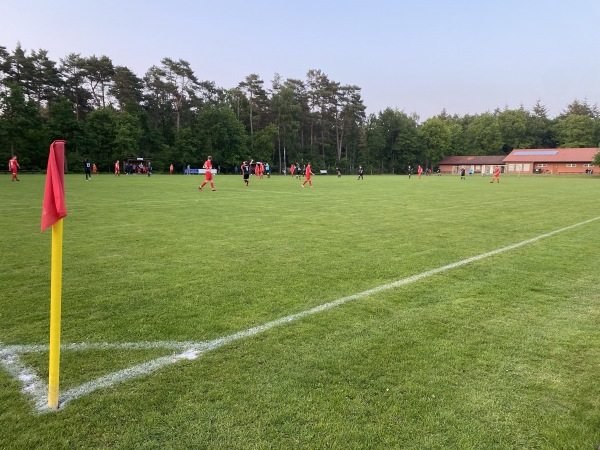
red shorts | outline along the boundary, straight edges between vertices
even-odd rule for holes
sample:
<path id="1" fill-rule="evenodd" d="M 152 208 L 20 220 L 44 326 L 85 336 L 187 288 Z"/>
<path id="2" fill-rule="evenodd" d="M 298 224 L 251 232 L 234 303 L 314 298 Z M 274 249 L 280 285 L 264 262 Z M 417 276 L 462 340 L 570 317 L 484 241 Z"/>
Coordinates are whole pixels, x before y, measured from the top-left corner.
<path id="1" fill-rule="evenodd" d="M 211 181 L 213 177 L 213 175 L 209 168 L 207 169 L 205 173 L 205 178 L 207 181 Z"/>

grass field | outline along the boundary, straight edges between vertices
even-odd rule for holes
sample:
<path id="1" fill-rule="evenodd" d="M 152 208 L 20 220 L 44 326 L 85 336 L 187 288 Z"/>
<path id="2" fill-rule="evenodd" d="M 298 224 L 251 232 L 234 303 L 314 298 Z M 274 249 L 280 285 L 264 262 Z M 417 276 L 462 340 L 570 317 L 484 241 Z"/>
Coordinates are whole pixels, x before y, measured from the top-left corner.
<path id="1" fill-rule="evenodd" d="M 61 408 L 57 411 L 40 410 L 14 373 L 27 368 L 46 384 L 48 375 L 50 231 L 39 234 L 44 176 L 23 174 L 20 183 L 10 183 L 10 175 L 0 176 L 0 362 L 0 449 L 82 448 L 199 449 L 597 449 L 600 443 L 600 177 L 505 177 L 491 187 L 487 178 L 380 176 L 353 177 L 316 176 L 312 190 L 291 177 L 253 178 L 245 189 L 241 176 L 216 176 L 216 192 L 197 190 L 200 176 L 96 176 L 88 183 L 82 175 L 66 175 L 68 217 L 64 221 L 61 378 Z M 148 370 L 148 361 L 167 362 Z M 136 374 L 125 368 L 147 368 Z"/>

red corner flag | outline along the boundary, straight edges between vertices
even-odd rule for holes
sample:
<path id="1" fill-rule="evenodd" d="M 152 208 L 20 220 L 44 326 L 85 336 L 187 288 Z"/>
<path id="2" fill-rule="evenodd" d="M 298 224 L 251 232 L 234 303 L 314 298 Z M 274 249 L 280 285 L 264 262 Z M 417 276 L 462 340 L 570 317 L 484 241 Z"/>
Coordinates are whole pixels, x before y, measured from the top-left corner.
<path id="1" fill-rule="evenodd" d="M 42 232 L 67 215 L 64 192 L 64 148 L 66 141 L 62 140 L 56 140 L 50 146 L 50 151 L 48 161 L 45 188 L 42 214 L 41 231 Z"/>

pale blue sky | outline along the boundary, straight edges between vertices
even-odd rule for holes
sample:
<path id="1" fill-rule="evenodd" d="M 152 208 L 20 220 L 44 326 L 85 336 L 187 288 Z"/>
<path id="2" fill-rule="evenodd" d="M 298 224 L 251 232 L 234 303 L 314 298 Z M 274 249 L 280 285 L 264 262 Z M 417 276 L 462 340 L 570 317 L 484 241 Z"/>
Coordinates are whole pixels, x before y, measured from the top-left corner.
<path id="1" fill-rule="evenodd" d="M 475 114 L 506 107 L 517 108 L 522 104 L 530 110 L 539 98 L 553 118 L 576 98 L 594 104 L 600 103 L 600 0 L 468 0 L 326 1 L 217 0 L 205 1 L 179 0 L 86 0 L 1 0 L 0 44 L 12 52 L 19 40 L 26 51 L 44 49 L 55 62 L 73 52 L 83 56 L 106 55 L 117 65 L 126 65 L 140 77 L 164 57 L 187 60 L 199 79 L 214 81 L 218 87 L 232 88 L 252 72 L 264 79 L 267 89 L 276 71 L 284 78 L 305 78 L 308 69 L 322 69 L 333 81 L 360 86 L 368 114 L 389 107 L 416 113 L 424 120 L 437 114 L 444 108 L 451 114 Z"/>

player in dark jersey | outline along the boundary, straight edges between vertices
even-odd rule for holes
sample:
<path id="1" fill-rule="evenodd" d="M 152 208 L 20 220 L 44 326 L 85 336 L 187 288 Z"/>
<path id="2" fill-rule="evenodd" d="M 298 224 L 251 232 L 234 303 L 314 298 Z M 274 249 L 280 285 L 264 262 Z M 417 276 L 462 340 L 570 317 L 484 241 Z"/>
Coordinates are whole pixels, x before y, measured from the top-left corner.
<path id="1" fill-rule="evenodd" d="M 241 171 L 243 176 L 243 180 L 246 186 L 248 186 L 249 182 L 250 170 L 250 165 L 247 164 L 247 160 L 246 162 L 245 160 L 241 166 Z"/>
<path id="2" fill-rule="evenodd" d="M 85 174 L 86 180 L 87 181 L 91 180 L 91 164 L 89 160 L 86 160 L 84 163 Z"/>

